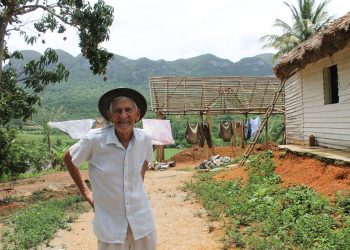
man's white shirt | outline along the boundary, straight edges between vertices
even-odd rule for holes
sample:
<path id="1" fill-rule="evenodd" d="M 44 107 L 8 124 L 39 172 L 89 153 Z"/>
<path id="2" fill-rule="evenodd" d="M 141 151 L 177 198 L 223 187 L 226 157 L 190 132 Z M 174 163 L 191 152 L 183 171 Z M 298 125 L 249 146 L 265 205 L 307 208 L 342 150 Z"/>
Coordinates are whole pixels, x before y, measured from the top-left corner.
<path id="1" fill-rule="evenodd" d="M 155 225 L 152 213 L 144 187 L 141 175 L 141 169 L 144 161 L 153 162 L 153 150 L 150 139 L 141 129 L 134 128 L 132 138 L 126 150 L 120 142 L 115 134 L 114 127 L 110 126 L 102 129 L 93 129 L 82 139 L 70 148 L 70 153 L 72 157 L 72 161 L 75 166 L 80 166 L 84 160 L 89 162 L 89 178 L 91 183 L 94 201 L 95 215 L 93 222 L 94 231 L 97 238 L 101 241 L 108 243 L 123 243 L 127 232 L 128 223 L 130 226 L 135 240 L 140 239 L 155 230 Z"/>

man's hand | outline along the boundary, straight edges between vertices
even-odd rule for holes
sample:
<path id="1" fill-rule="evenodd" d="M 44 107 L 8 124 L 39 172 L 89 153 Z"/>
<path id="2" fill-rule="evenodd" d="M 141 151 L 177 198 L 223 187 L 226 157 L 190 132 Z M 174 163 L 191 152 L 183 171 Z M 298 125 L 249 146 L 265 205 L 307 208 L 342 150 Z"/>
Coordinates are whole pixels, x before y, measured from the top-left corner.
<path id="1" fill-rule="evenodd" d="M 94 208 L 94 205 L 92 193 L 91 191 L 85 182 L 83 181 L 79 168 L 73 165 L 72 158 L 70 154 L 69 149 L 65 154 L 63 158 L 69 172 L 72 178 L 79 189 L 80 192 L 88 203 Z"/>
<path id="2" fill-rule="evenodd" d="M 144 161 L 141 171 L 141 175 L 143 182 L 144 180 L 145 172 L 147 171 L 148 167 L 148 162 L 146 161 Z"/>
<path id="3" fill-rule="evenodd" d="M 93 209 L 94 209 L 94 203 L 92 193 L 90 190 L 86 190 L 86 192 L 85 190 L 83 194 L 82 194 L 86 201 L 90 204 Z"/>

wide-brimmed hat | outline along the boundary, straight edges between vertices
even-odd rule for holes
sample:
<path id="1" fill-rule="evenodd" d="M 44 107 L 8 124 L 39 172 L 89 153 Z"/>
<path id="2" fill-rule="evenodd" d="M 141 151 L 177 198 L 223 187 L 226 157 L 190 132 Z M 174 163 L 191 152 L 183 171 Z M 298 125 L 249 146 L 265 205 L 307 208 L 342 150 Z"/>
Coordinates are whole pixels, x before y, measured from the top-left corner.
<path id="1" fill-rule="evenodd" d="M 147 110 L 147 103 L 145 98 L 142 94 L 137 91 L 133 89 L 127 88 L 118 88 L 111 90 L 102 95 L 99 101 L 98 105 L 99 111 L 103 117 L 107 120 L 109 120 L 107 113 L 109 107 L 112 100 L 118 97 L 127 97 L 132 99 L 136 104 L 140 111 L 140 119 L 138 120 L 141 120 L 145 114 Z"/>

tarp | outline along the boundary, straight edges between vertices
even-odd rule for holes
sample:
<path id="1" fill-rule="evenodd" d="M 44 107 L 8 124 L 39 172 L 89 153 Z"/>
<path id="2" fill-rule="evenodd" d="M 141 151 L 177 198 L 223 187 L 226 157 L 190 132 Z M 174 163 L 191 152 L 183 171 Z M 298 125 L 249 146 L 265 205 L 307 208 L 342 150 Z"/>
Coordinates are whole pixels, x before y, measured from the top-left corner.
<path id="1" fill-rule="evenodd" d="M 68 133 L 71 138 L 75 139 L 79 139 L 83 138 L 86 133 L 91 129 L 95 120 L 91 119 L 84 119 L 82 120 L 73 120 L 57 122 L 48 122 L 48 126 L 52 128 L 56 128 L 64 132 Z"/>
<path id="2" fill-rule="evenodd" d="M 165 145 L 174 144 L 174 140 L 172 134 L 170 120 L 150 119 L 143 119 L 142 121 L 143 125 L 143 129 L 148 136 L 150 137 L 152 144 L 153 145 Z"/>

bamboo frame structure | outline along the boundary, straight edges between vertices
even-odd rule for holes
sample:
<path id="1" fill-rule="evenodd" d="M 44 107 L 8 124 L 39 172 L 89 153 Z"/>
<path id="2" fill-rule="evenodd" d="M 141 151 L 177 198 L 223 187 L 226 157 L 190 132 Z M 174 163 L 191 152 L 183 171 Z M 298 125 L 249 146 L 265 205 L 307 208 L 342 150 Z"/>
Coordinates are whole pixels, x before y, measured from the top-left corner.
<path id="1" fill-rule="evenodd" d="M 157 114 L 157 118 L 166 115 L 191 115 L 199 114 L 202 118 L 205 113 L 211 125 L 211 115 L 230 114 L 243 114 L 247 117 L 250 114 L 264 114 L 269 110 L 270 113 L 280 114 L 284 114 L 284 93 L 275 98 L 276 91 L 281 91 L 280 86 L 280 82 L 277 78 L 269 77 L 232 77 L 229 76 L 225 77 L 150 77 L 149 80 L 151 95 L 151 100 L 152 110 Z M 158 161 L 164 161 L 164 146 L 158 146 L 157 151 Z M 266 129 L 266 138 L 265 147 L 267 147 L 268 141 Z M 274 103 L 273 108 L 269 107 L 272 100 Z M 244 148 L 244 139 L 241 144 Z M 214 154 L 214 147 L 211 153 Z"/>
<path id="2" fill-rule="evenodd" d="M 157 113 L 161 113 L 167 115 L 205 114 L 209 112 L 213 114 L 264 114 L 274 95 L 280 83 L 279 79 L 272 77 L 233 77 L 229 76 L 225 77 L 177 77 L 150 77 L 149 80 L 151 95 L 151 100 L 152 110 Z M 281 94 L 276 103 L 272 113 L 284 114 L 284 94 Z"/>

